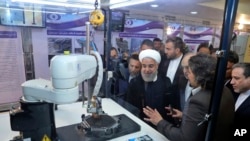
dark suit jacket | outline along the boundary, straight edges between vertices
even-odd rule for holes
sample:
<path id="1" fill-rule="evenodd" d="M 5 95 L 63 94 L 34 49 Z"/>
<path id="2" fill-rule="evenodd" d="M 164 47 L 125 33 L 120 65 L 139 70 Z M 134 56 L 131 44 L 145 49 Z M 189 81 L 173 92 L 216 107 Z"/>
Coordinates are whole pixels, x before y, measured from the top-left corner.
<path id="1" fill-rule="evenodd" d="M 145 83 L 141 75 L 139 75 L 131 80 L 128 87 L 128 91 L 127 91 L 125 100 L 140 110 L 140 118 L 142 119 L 145 117 L 142 111 L 145 106 L 150 106 L 151 108 L 155 108 L 164 116 L 162 117 L 166 117 L 165 107 L 168 106 L 168 105 L 171 100 L 170 101 L 171 89 L 171 83 L 169 78 L 167 77 L 160 77 L 159 74 L 157 80 L 154 82 L 148 82 L 147 90 L 145 90 Z"/>
<path id="2" fill-rule="evenodd" d="M 183 93 L 184 92 L 185 94 L 185 88 L 188 80 L 185 78 L 182 67 L 181 66 L 181 62 L 184 56 L 183 54 L 183 57 L 182 57 L 176 72 L 172 83 L 173 93 L 173 104 L 172 106 L 177 109 L 182 110 L 181 107 L 181 101 L 180 103 L 181 96 Z M 170 61 L 169 59 L 165 59 L 160 63 L 158 71 L 159 71 L 159 74 L 163 75 L 161 76 L 166 76 Z"/>
<path id="3" fill-rule="evenodd" d="M 124 75 L 123 73 L 124 77 L 119 79 L 118 82 L 119 80 L 118 84 L 119 82 L 119 94 L 125 94 L 127 90 L 129 82 L 129 77 L 130 75 L 128 69 L 124 70 Z"/>
<path id="4" fill-rule="evenodd" d="M 250 95 L 240 106 L 235 112 L 234 129 L 232 135 L 234 135 L 236 129 L 240 129 L 239 130 L 243 129 L 247 129 L 247 134 L 242 137 L 243 136 L 237 136 L 233 137 L 234 140 L 232 141 L 250 141 Z"/>
<path id="5" fill-rule="evenodd" d="M 201 122 L 206 114 L 208 113 L 210 103 L 211 95 L 211 91 L 202 90 L 196 94 L 189 99 L 184 108 L 182 120 L 180 127 L 175 127 L 171 124 L 168 122 L 164 120 L 160 121 L 157 126 L 158 131 L 164 134 L 169 140 L 174 141 L 204 141 L 206 133 L 207 124 L 206 123 L 199 126 L 196 125 Z M 219 112 L 217 120 L 216 130 L 215 132 L 214 141 L 228 141 L 230 137 L 231 130 L 234 114 L 234 102 L 233 97 L 230 91 L 226 88 L 225 88 L 222 95 Z"/>

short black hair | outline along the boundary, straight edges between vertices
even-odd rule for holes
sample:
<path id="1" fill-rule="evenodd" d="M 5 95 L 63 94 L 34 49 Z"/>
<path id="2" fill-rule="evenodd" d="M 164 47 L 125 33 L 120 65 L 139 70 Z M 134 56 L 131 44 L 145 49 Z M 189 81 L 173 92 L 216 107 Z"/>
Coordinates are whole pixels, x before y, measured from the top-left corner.
<path id="1" fill-rule="evenodd" d="M 246 63 L 240 62 L 242 63 L 238 63 L 234 64 L 232 69 L 238 68 L 242 68 L 244 70 L 243 74 L 246 78 L 250 77 L 250 63 Z"/>
<path id="2" fill-rule="evenodd" d="M 157 41 L 161 42 L 162 40 L 159 38 L 155 38 L 154 37 L 153 42 Z"/>
<path id="3" fill-rule="evenodd" d="M 239 58 L 238 54 L 234 51 L 231 51 L 231 49 L 228 53 L 228 61 L 234 63 L 235 64 L 239 62 Z"/>
<path id="4" fill-rule="evenodd" d="M 110 48 L 110 53 L 113 49 L 114 50 L 118 53 L 118 52 L 117 48 L 113 47 Z"/>
<path id="5" fill-rule="evenodd" d="M 203 48 L 208 48 L 210 52 L 211 55 L 211 50 L 213 47 L 208 44 L 210 43 L 206 42 L 201 42 L 203 43 L 200 43 L 197 49 L 197 51 L 198 53 L 200 49 Z"/>
<path id="6" fill-rule="evenodd" d="M 146 45 L 153 49 L 154 44 L 152 43 L 154 42 L 148 39 L 144 39 L 146 40 L 143 40 L 140 47 L 143 45 Z"/>
<path id="7" fill-rule="evenodd" d="M 133 54 L 129 57 L 129 62 L 130 60 L 131 59 L 138 60 L 139 62 L 139 55 L 135 53 Z"/>
<path id="8" fill-rule="evenodd" d="M 185 44 L 182 39 L 183 38 L 177 37 L 173 37 L 171 36 L 167 38 L 166 43 L 171 42 L 174 44 L 174 48 L 179 48 L 182 53 L 186 52 L 185 51 Z"/>

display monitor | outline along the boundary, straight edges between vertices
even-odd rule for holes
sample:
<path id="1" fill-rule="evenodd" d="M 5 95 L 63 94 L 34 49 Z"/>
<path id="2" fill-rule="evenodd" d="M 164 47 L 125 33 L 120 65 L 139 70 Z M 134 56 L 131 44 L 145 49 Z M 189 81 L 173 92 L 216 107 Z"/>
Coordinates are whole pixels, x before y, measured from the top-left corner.
<path id="1" fill-rule="evenodd" d="M 124 31 L 125 17 L 125 13 L 122 11 L 111 11 L 111 28 L 110 26 L 111 31 L 116 32 L 122 32 Z M 103 31 L 104 31 L 104 24 L 102 24 L 102 25 L 96 28 L 96 30 Z"/>
<path id="2" fill-rule="evenodd" d="M 40 6 L 36 6 L 32 5 L 34 6 L 18 6 L 2 7 L 0 10 L 1 24 L 3 25 L 18 26 L 22 26 L 41 27 L 45 27 L 45 13 L 44 9 Z"/>

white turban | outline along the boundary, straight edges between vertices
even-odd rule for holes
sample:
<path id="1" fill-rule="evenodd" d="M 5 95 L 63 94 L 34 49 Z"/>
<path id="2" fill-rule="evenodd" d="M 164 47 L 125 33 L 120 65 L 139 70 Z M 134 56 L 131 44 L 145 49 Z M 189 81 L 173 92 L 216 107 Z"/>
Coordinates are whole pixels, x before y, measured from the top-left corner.
<path id="1" fill-rule="evenodd" d="M 158 64 L 160 63 L 161 59 L 160 53 L 158 51 L 151 49 L 147 49 L 142 51 L 139 53 L 139 59 L 141 63 L 142 61 L 142 59 L 146 58 L 146 57 L 154 59 Z"/>

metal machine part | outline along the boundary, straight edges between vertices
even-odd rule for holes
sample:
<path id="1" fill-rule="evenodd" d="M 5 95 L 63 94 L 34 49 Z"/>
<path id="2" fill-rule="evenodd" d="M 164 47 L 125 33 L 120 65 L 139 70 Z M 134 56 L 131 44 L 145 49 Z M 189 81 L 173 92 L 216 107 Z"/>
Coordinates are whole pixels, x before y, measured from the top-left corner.
<path id="1" fill-rule="evenodd" d="M 70 141 L 68 140 L 77 141 L 102 141 L 111 139 L 126 135 L 132 133 L 136 132 L 140 130 L 140 126 L 135 122 L 125 115 L 124 114 L 120 114 L 115 116 L 101 115 L 99 119 L 98 118 L 94 118 L 91 116 L 87 117 L 83 116 L 83 120 L 85 120 L 85 121 L 78 124 L 71 125 L 58 128 L 57 129 L 57 134 L 60 141 Z M 84 129 L 86 127 L 89 129 Z"/>
<path id="2" fill-rule="evenodd" d="M 111 137 L 115 135 L 113 134 L 116 134 L 120 126 L 120 120 L 118 117 L 114 117 L 107 115 L 99 115 L 98 117 L 90 116 L 84 117 L 86 116 L 82 116 L 82 121 L 81 123 L 77 125 L 77 129 L 78 129 L 81 131 L 86 133 L 86 136 L 92 136 L 90 135 L 97 137 Z"/>
<path id="3" fill-rule="evenodd" d="M 13 141 L 14 140 L 20 140 L 29 139 L 32 141 L 41 141 L 45 136 L 49 137 L 52 141 L 57 141 L 58 139 L 57 138 L 55 125 L 54 116 L 54 104 L 45 102 L 34 102 L 34 103 L 21 100 L 20 103 L 21 106 L 11 110 L 10 113 L 10 117 L 11 129 L 14 131 L 20 131 L 20 135 L 18 137 L 14 137 Z"/>

